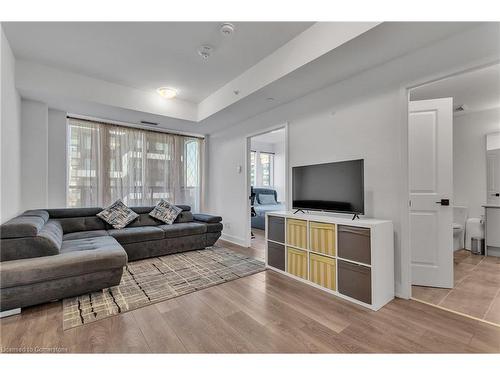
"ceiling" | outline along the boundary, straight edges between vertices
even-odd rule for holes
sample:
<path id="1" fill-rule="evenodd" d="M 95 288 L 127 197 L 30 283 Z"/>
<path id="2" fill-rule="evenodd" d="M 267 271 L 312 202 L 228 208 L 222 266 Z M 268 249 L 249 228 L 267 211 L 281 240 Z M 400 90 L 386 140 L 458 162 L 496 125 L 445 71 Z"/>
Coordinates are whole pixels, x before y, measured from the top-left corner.
<path id="1" fill-rule="evenodd" d="M 359 23 L 291 23 L 235 23 L 236 32 L 228 39 L 218 32 L 220 23 L 105 23 L 49 23 L 45 25 L 34 23 L 1 23 L 18 60 L 16 64 L 16 85 L 23 98 L 42 101 L 50 107 L 71 113 L 137 124 L 142 120 L 157 122 L 159 127 L 172 130 L 200 134 L 213 134 L 256 116 L 290 104 L 295 100 L 307 95 L 311 108 L 333 99 L 321 95 L 324 89 L 392 61 L 409 56 L 415 51 L 430 48 L 438 41 L 457 36 L 466 30 L 471 30 L 471 37 L 479 38 L 488 35 L 485 49 L 493 49 L 496 55 L 499 35 L 497 25 L 467 22 L 387 22 L 367 25 Z M 154 76 L 163 76 L 164 66 L 173 66 L 177 72 L 181 99 L 163 100 L 152 90 L 161 85 L 173 85 L 172 81 L 154 81 Z M 202 43 L 210 43 L 216 48 L 210 61 L 202 61 L 195 49 Z M 409 75 L 397 65 L 396 71 L 380 79 L 387 85 Z M 216 96 L 220 106 L 213 105 L 208 116 L 199 116 L 200 106 Z M 63 25 L 53 36 L 42 28 L 58 28 Z M 420 69 L 423 61 L 416 61 L 412 71 Z M 235 100 L 234 88 L 241 89 L 246 87 Z M 159 52 L 164 45 L 176 53 Z M 113 80 L 125 80 L 118 88 Z M 64 53 L 58 52 L 58 42 L 63 46 Z M 249 36 L 235 44 L 236 37 Z M 165 33 L 165 37 L 159 37 L 160 29 Z M 147 53 L 156 58 L 144 58 Z M 217 93 L 222 91 L 224 95 L 217 98 Z M 79 59 L 68 55 L 79 54 Z M 294 111 L 293 105 L 286 110 Z M 46 34 L 42 39 L 38 33 Z M 30 63 L 37 56 L 37 62 Z"/>
<path id="2" fill-rule="evenodd" d="M 34 61 L 57 68 L 142 90 L 153 90 L 162 86 L 172 86 L 179 90 L 178 98 L 195 103 L 198 103 L 229 81 L 236 77 L 312 25 L 312 22 L 235 22 L 235 33 L 229 36 L 222 35 L 219 29 L 222 22 L 7 22 L 2 25 L 16 58 Z M 197 53 L 198 48 L 206 43 L 214 48 L 211 57 L 204 61 Z"/>
<path id="3" fill-rule="evenodd" d="M 500 66 L 498 64 L 481 69 L 472 71 L 451 77 L 413 89 L 410 94 L 410 100 L 418 100 L 442 98 L 447 97 L 453 97 L 454 108 L 464 104 L 466 111 L 455 112 L 456 115 L 496 108 L 500 107 Z"/>

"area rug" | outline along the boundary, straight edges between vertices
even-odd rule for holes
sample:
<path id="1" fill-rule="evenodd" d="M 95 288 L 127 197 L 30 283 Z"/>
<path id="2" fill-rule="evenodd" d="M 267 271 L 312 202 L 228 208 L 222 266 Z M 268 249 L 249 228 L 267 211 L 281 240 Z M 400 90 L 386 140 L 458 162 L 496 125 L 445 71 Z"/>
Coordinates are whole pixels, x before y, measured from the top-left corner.
<path id="1" fill-rule="evenodd" d="M 240 254 L 226 248 L 215 246 L 207 249 L 176 254 L 130 262 L 124 269 L 122 279 L 119 285 L 96 292 L 70 298 L 63 299 L 63 329 L 65 330 L 93 322 L 154 303 L 166 300 L 262 271 L 266 268 L 264 262 L 251 257 Z"/>

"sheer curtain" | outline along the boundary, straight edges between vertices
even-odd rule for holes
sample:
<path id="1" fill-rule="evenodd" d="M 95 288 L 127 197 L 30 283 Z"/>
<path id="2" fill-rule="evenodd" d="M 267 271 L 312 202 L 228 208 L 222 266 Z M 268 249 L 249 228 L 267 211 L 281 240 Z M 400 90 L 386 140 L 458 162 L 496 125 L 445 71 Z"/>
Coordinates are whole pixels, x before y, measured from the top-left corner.
<path id="1" fill-rule="evenodd" d="M 71 120 L 68 150 L 68 186 L 67 203 L 68 207 L 87 207 L 98 206 L 102 200 L 98 165 L 99 157 L 99 125 L 95 123 L 85 121 Z"/>
<path id="2" fill-rule="evenodd" d="M 91 143 L 91 150 L 83 155 L 70 152 L 69 162 L 70 176 L 68 207 L 105 206 L 121 198 L 128 206 L 155 205 L 162 197 L 176 204 L 190 204 L 194 210 L 199 211 L 201 203 L 202 161 L 203 139 L 170 134 L 83 120 L 69 119 L 70 139 L 77 144 L 82 142 L 81 138 L 88 138 L 88 134 L 82 134 L 80 128 L 89 127 L 96 130 L 95 140 Z M 88 189 L 98 192 L 92 195 L 93 199 L 79 199 L 89 194 Z M 81 175 L 93 175 L 92 183 L 79 177 Z"/>

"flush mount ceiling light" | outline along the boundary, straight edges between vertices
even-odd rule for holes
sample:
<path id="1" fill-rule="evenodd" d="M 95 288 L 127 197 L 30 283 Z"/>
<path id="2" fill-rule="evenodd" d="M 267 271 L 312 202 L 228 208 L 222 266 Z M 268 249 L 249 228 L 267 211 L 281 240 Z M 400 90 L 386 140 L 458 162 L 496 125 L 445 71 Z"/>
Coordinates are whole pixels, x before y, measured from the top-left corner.
<path id="1" fill-rule="evenodd" d="M 205 60 L 207 60 L 210 56 L 212 52 L 213 48 L 211 46 L 207 45 L 203 45 L 199 47 L 197 53 Z"/>
<path id="2" fill-rule="evenodd" d="M 168 87 L 161 87 L 156 90 L 158 94 L 164 98 L 168 99 L 172 99 L 176 97 L 178 93 L 178 90 Z"/>

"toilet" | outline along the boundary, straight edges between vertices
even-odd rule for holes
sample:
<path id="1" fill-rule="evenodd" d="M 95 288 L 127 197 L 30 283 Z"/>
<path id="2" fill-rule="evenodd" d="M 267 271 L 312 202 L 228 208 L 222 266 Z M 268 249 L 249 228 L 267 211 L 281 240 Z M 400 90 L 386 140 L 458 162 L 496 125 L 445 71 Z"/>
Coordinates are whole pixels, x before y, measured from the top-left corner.
<path id="1" fill-rule="evenodd" d="M 454 206 L 453 209 L 453 250 L 456 251 L 465 248 L 464 237 L 465 225 L 467 217 L 467 208 L 464 206 Z"/>

